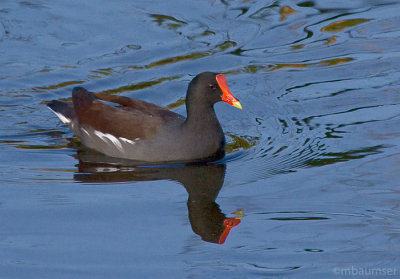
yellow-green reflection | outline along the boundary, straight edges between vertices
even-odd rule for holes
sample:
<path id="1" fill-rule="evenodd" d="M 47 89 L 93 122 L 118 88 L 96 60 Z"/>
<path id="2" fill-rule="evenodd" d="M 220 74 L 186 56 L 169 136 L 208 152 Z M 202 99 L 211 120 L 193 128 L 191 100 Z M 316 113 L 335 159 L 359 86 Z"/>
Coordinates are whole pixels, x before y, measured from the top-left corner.
<path id="1" fill-rule="evenodd" d="M 369 21 L 371 19 L 357 18 L 355 19 L 350 19 L 340 20 L 334 21 L 325 26 L 321 28 L 321 31 L 332 32 L 337 32 L 350 27 Z"/>
<path id="2" fill-rule="evenodd" d="M 184 104 L 185 104 L 185 98 L 179 98 L 178 100 L 174 102 L 167 105 L 166 108 L 171 109 L 178 107 Z"/>
<path id="3" fill-rule="evenodd" d="M 73 80 L 71 81 L 67 81 L 52 85 L 45 86 L 41 86 L 33 87 L 32 91 L 33 90 L 35 91 L 42 90 L 51 90 L 61 88 L 72 85 L 81 84 L 82 84 L 86 81 L 82 80 Z"/>
<path id="4" fill-rule="evenodd" d="M 279 12 L 281 16 L 280 21 L 285 20 L 287 16 L 293 13 L 299 12 L 298 11 L 289 6 L 285 6 L 287 5 L 283 6 L 282 6 Z"/>
<path id="5" fill-rule="evenodd" d="M 150 63 L 149 64 L 144 66 L 144 68 L 151 68 L 156 66 L 160 66 L 186 60 L 191 60 L 201 58 L 209 55 L 211 53 L 207 51 L 203 51 L 205 52 L 195 52 L 183 55 L 176 56 L 163 59 Z"/>
<path id="6" fill-rule="evenodd" d="M 276 64 L 270 68 L 270 71 L 277 70 L 283 68 L 303 68 L 311 66 L 324 65 L 332 66 L 348 62 L 354 60 L 354 58 L 348 57 L 339 57 L 337 58 L 327 59 L 321 60 L 317 62 L 305 63 L 280 63 Z"/>
<path id="7" fill-rule="evenodd" d="M 229 153 L 233 152 L 239 149 L 248 149 L 256 145 L 257 141 L 257 137 L 244 136 L 240 136 L 228 133 L 226 134 L 230 139 L 230 141 L 228 141 L 225 147 L 225 152 Z"/>
<path id="8" fill-rule="evenodd" d="M 99 92 L 100 93 L 109 93 L 107 94 L 119 93 L 129 91 L 137 90 L 153 86 L 167 80 L 174 80 L 179 78 L 182 76 L 173 76 L 169 77 L 163 77 L 153 80 L 147 81 L 143 81 L 138 83 L 126 85 L 120 87 L 109 89 L 104 90 Z"/>
<path id="9" fill-rule="evenodd" d="M 159 25 L 161 25 L 165 24 L 168 28 L 175 29 L 185 24 L 187 24 L 186 22 L 179 20 L 173 17 L 168 15 L 158 14 L 150 14 L 150 18 L 151 16 L 155 22 Z"/>

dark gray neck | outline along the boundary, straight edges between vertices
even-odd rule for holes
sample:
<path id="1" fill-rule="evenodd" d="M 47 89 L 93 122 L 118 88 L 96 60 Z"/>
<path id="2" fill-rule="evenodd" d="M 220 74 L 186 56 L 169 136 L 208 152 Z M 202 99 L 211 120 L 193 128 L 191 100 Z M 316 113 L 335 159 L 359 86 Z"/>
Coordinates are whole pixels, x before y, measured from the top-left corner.
<path id="1" fill-rule="evenodd" d="M 219 127 L 220 129 L 220 125 L 214 110 L 213 105 L 207 104 L 190 104 L 190 102 L 188 102 L 186 106 L 187 112 L 187 118 L 185 122 L 185 125 L 196 127 L 196 126 L 200 129 L 211 126 L 212 127 Z"/>
<path id="2" fill-rule="evenodd" d="M 224 155 L 224 150 L 225 140 L 222 128 L 218 120 L 212 105 L 205 106 L 205 103 L 196 103 L 194 107 L 191 107 L 189 102 L 187 108 L 187 118 L 182 127 L 182 136 L 192 143 L 198 146 L 199 158 L 210 160 L 221 159 Z M 191 149 L 193 149 L 192 145 Z"/>

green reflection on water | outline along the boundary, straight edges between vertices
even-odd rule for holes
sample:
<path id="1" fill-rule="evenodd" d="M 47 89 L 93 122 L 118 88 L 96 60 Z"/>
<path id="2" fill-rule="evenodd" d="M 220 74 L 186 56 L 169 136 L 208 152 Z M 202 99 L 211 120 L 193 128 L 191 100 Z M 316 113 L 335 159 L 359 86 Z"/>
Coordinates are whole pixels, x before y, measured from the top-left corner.
<path id="1" fill-rule="evenodd" d="M 320 155 L 319 158 L 314 158 L 307 161 L 306 164 L 309 166 L 321 166 L 350 160 L 363 158 L 370 155 L 381 153 L 381 149 L 386 147 L 383 145 L 375 145 L 377 146 L 366 147 L 358 149 L 346 151 L 347 152 L 328 152 Z"/>
<path id="2" fill-rule="evenodd" d="M 153 86 L 167 80 L 174 80 L 179 78 L 182 76 L 175 75 L 177 76 L 165 77 L 161 77 L 157 79 L 148 81 L 144 81 L 137 83 L 126 85 L 116 88 L 108 89 L 100 91 L 102 93 L 108 93 L 110 94 L 137 90 Z"/>
<path id="3" fill-rule="evenodd" d="M 228 138 L 228 142 L 226 143 L 225 150 L 228 154 L 235 151 L 239 149 L 248 149 L 256 145 L 259 138 L 257 137 L 244 136 L 240 136 L 229 133 L 225 134 Z"/>
<path id="4" fill-rule="evenodd" d="M 355 19 L 350 19 L 340 20 L 334 21 L 325 26 L 324 25 L 321 29 L 321 31 L 332 32 L 337 32 L 350 27 L 369 21 L 370 19 L 357 18 Z"/>
<path id="5" fill-rule="evenodd" d="M 45 86 L 41 86 L 33 87 L 32 89 L 33 91 L 50 90 L 61 88 L 72 85 L 81 84 L 82 84 L 86 81 L 82 80 L 73 80 L 71 81 L 65 81 L 57 84 Z"/>

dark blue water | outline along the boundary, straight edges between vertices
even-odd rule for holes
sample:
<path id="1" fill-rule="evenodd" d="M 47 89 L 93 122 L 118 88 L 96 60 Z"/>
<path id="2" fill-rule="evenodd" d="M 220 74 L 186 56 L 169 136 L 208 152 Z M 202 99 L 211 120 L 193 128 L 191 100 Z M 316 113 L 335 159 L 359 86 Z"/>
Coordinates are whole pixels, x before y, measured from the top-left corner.
<path id="1" fill-rule="evenodd" d="M 330 278 L 357 277 L 379 278 L 400 276 L 400 15 L 400 2 L 378 0 L 336 1 L 54 1 L 45 0 L 27 1 L 2 0 L 0 4 L 0 278 Z M 223 103 L 215 105 L 228 142 L 226 159 L 212 164 L 185 166 L 181 165 L 142 167 L 118 162 L 85 149 L 67 128 L 44 106 L 49 100 L 70 98 L 72 87 L 80 85 L 91 91 L 101 91 L 143 99 L 185 114 L 185 108 L 182 104 L 188 82 L 197 74 L 204 71 L 224 72 L 233 94 L 239 98 L 243 106 L 242 112 Z M 237 221 L 223 240 L 225 218 Z"/>

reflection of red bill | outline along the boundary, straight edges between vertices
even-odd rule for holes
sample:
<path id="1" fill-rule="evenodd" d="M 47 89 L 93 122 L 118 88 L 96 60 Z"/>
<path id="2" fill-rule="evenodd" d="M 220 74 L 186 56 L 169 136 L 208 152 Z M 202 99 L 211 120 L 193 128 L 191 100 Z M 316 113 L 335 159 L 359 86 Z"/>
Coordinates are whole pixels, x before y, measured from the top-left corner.
<path id="1" fill-rule="evenodd" d="M 230 229 L 236 226 L 240 223 L 240 218 L 236 217 L 232 217 L 234 218 L 225 218 L 223 222 L 224 229 L 219 239 L 218 244 L 223 244 L 225 241 L 230 231 Z"/>

